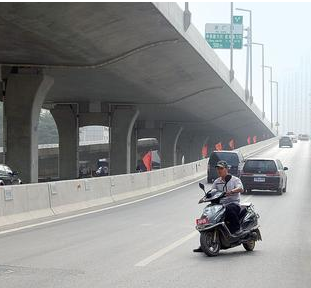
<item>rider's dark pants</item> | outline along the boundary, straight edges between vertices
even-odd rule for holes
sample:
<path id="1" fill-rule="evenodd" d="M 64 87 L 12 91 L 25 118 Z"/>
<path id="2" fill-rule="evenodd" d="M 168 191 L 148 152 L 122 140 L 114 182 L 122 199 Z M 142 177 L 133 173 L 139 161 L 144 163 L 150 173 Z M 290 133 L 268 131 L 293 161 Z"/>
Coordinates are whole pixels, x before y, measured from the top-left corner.
<path id="1" fill-rule="evenodd" d="M 226 223 L 231 233 L 234 233 L 240 229 L 239 212 L 240 214 L 240 206 L 234 203 L 231 203 L 226 205 L 225 220 Z"/>

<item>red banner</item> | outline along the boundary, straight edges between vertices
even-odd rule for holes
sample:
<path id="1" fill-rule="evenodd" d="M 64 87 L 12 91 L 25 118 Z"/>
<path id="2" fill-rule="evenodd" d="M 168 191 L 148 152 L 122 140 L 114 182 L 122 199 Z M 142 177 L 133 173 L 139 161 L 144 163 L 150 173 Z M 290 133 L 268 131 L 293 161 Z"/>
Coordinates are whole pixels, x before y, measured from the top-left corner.
<path id="1" fill-rule="evenodd" d="M 152 169 L 152 153 L 150 150 L 149 152 L 145 154 L 142 160 L 147 170 L 147 171 L 151 171 Z"/>
<path id="2" fill-rule="evenodd" d="M 202 148 L 202 156 L 203 158 L 207 158 L 208 154 L 208 146 L 206 143 Z"/>
<path id="3" fill-rule="evenodd" d="M 215 149 L 216 151 L 220 151 L 223 150 L 222 143 L 220 142 L 216 144 L 215 145 Z"/>
<path id="4" fill-rule="evenodd" d="M 247 140 L 248 145 L 251 144 L 251 136 L 249 136 L 248 135 Z"/>

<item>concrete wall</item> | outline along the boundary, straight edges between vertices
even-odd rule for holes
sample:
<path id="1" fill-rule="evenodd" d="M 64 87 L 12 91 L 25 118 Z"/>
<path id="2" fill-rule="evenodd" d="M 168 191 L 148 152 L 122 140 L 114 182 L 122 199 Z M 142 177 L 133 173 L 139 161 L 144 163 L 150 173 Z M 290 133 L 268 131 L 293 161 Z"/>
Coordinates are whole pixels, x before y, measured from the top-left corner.
<path id="1" fill-rule="evenodd" d="M 239 150 L 245 158 L 250 157 L 262 151 L 267 149 L 271 146 L 279 142 L 278 141 L 279 137 L 273 137 L 273 138 L 253 144 L 247 145 L 239 148 L 236 150 Z"/>
<path id="2" fill-rule="evenodd" d="M 0 226 L 3 226 L 28 220 L 35 219 L 43 217 L 52 216 L 53 214 L 50 203 L 50 195 L 47 183 L 39 183 L 37 184 L 18 185 L 10 186 L 2 186 L 0 190 Z"/>
<path id="3" fill-rule="evenodd" d="M 59 181 L 54 182 L 8 186 L 4 186 L 0 187 L 0 226 L 2 226 L 48 216 L 57 215 L 110 203 L 159 191 L 202 178 L 206 174 L 207 164 L 206 159 L 196 162 L 149 172 L 83 179 Z"/>
<path id="4" fill-rule="evenodd" d="M 207 158 L 203 160 L 149 172 L 95 178 L 71 180 L 44 183 L 7 186 L 0 187 L 0 226 L 3 226 L 24 221 L 71 212 L 106 204 L 117 202 L 117 201 L 159 192 L 206 177 L 207 165 Z M 275 138 L 239 148 L 246 158 L 247 157 L 264 149 L 268 149 L 271 145 L 275 145 L 278 139 Z"/>

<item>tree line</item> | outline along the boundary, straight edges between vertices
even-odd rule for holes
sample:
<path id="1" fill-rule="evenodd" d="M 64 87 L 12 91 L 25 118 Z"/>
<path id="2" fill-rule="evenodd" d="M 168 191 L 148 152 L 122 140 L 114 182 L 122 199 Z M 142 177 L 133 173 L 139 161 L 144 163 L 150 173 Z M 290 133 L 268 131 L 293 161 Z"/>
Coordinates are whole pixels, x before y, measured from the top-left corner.
<path id="1" fill-rule="evenodd" d="M 39 119 L 38 132 L 38 143 L 41 144 L 57 144 L 58 142 L 58 133 L 56 125 L 51 113 L 48 110 L 42 109 L 40 115 Z M 1 102 L 0 109 L 0 146 L 3 146 L 3 106 Z"/>

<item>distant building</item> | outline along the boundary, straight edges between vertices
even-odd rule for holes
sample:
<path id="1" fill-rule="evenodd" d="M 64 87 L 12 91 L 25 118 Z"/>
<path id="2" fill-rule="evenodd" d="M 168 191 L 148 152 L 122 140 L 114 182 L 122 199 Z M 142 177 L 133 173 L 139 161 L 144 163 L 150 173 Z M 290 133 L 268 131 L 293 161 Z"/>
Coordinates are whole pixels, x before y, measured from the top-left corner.
<path id="1" fill-rule="evenodd" d="M 81 127 L 79 130 L 79 135 L 80 143 L 82 142 L 86 142 L 103 141 L 104 143 L 108 143 L 109 141 L 109 128 L 104 126 L 87 126 L 85 127 Z"/>
<path id="2" fill-rule="evenodd" d="M 279 118 L 281 133 L 284 134 L 289 131 L 293 131 L 297 134 L 311 134 L 311 53 L 301 58 L 299 66 L 291 71 L 284 72 L 283 82 L 280 88 L 279 99 Z"/>

